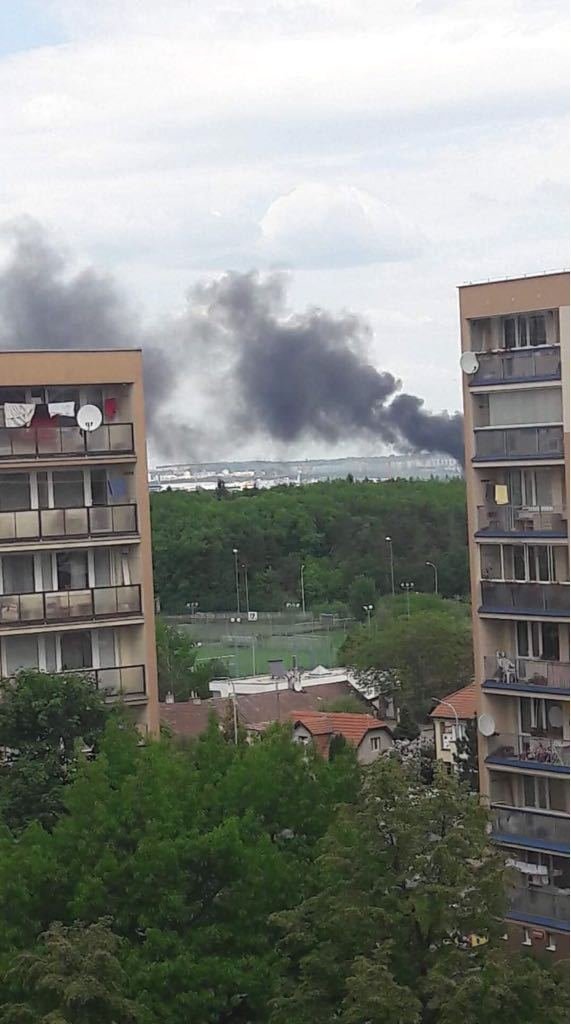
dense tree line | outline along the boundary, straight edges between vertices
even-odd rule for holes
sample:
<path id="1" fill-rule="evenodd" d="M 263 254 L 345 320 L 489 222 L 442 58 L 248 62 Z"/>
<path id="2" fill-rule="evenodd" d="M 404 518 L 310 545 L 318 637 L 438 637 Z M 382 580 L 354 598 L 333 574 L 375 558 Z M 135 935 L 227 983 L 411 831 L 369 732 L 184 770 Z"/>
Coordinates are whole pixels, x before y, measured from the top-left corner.
<path id="1" fill-rule="evenodd" d="M 156 589 L 164 611 L 179 614 L 195 601 L 203 611 L 234 609 L 236 600 L 233 547 L 238 549 L 244 607 L 243 564 L 248 568 L 250 607 L 259 610 L 282 611 L 287 601 L 300 602 L 300 566 L 305 564 L 305 592 L 307 607 L 317 609 L 355 606 L 352 611 L 360 611 L 362 605 L 391 590 L 391 577 L 387 536 L 392 537 L 397 588 L 401 580 L 414 580 L 418 590 L 432 591 L 433 576 L 427 560 L 438 564 L 440 592 L 445 596 L 466 595 L 468 586 L 464 481 L 412 481 L 400 480 L 377 483 L 336 480 L 328 483 L 227 494 L 223 488 L 216 493 L 165 492 L 151 495 Z"/>
<path id="2" fill-rule="evenodd" d="M 229 742 L 213 722 L 209 733 L 182 747 L 167 737 L 144 746 L 121 712 L 104 710 L 105 723 L 93 723 L 94 694 L 82 679 L 75 690 L 73 725 L 61 714 L 67 773 L 51 780 L 59 789 L 59 809 L 48 821 L 31 811 L 16 826 L 0 828 L 0 1024 L 223 1024 L 433 1024 L 535 1024 L 539 1019 L 561 1024 L 568 1018 L 565 974 L 536 963 L 520 953 L 508 954 L 500 936 L 505 865 L 487 839 L 486 812 L 456 779 L 436 772 L 427 781 L 413 759 L 387 758 L 361 770 L 350 747 L 343 744 L 329 761 L 293 742 L 286 726 L 275 726 L 253 744 Z M 36 730 L 36 756 L 50 758 L 62 746 L 57 736 L 62 694 L 51 688 L 44 709 L 37 697 L 27 723 L 19 715 L 20 699 L 14 700 L 1 721 L 0 738 L 18 742 L 17 729 Z M 23 699 L 35 680 L 27 673 L 13 684 Z M 0 790 L 21 756 L 15 748 L 12 766 L 0 765 Z M 94 751 L 86 757 L 81 728 L 91 727 Z M 467 939 L 473 934 L 486 941 L 472 949 Z"/>

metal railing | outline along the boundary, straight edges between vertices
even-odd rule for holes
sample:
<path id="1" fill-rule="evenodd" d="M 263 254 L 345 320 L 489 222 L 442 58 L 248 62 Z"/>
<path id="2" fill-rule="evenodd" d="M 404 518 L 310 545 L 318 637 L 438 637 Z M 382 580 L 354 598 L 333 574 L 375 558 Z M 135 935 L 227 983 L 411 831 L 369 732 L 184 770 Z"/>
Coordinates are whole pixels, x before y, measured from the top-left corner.
<path id="1" fill-rule="evenodd" d="M 524 844 L 526 840 L 531 840 L 535 845 L 545 843 L 547 848 L 555 845 L 569 847 L 569 819 L 526 809 L 493 806 L 491 810 L 493 837 L 513 837 L 514 841 Z"/>
<path id="2" fill-rule="evenodd" d="M 42 624 L 129 616 L 141 614 L 141 589 L 139 584 L 131 585 L 108 586 L 88 589 L 22 594 L 0 595 L 0 626 Z"/>
<path id="3" fill-rule="evenodd" d="M 93 537 L 137 532 L 137 508 L 135 504 L 113 505 L 55 509 L 9 511 L 0 512 L 0 543 L 49 540 L 64 538 Z"/>
<path id="4" fill-rule="evenodd" d="M 568 533 L 568 523 L 565 511 L 562 507 L 546 508 L 538 507 L 530 508 L 520 507 L 513 505 L 501 505 L 489 504 L 477 507 L 477 515 L 478 531 L 488 533 L 492 535 L 503 534 L 530 534 L 545 533 L 565 537 Z"/>
<path id="5" fill-rule="evenodd" d="M 555 892 L 536 887 L 513 886 L 508 889 L 508 918 L 511 914 L 517 914 L 519 918 L 535 918 L 548 919 L 563 923 L 568 927 L 569 917 L 569 895 L 561 892 Z"/>
<path id="6" fill-rule="evenodd" d="M 488 739 L 488 757 L 509 761 L 521 761 L 530 762 L 537 765 L 569 767 L 570 761 L 570 746 L 569 741 L 559 737 L 532 735 L 528 733 L 498 733 Z"/>
<path id="7" fill-rule="evenodd" d="M 479 385 L 518 382 L 530 380 L 557 380 L 561 378 L 561 355 L 559 346 L 548 347 L 504 350 L 489 352 L 479 352 L 477 356 L 479 364 L 478 370 L 469 379 L 470 386 Z"/>
<path id="8" fill-rule="evenodd" d="M 106 424 L 91 432 L 86 432 L 75 426 L 53 426 L 47 423 L 41 425 L 24 428 L 18 427 L 0 427 L 0 459 L 11 458 L 15 459 L 88 456 L 111 453 L 132 453 L 134 449 L 133 425 L 129 423 L 120 423 Z"/>
<path id="9" fill-rule="evenodd" d="M 107 698 L 138 697 L 146 695 L 146 689 L 145 668 L 143 664 L 137 665 L 119 666 L 99 668 L 77 669 L 70 669 L 57 674 L 68 675 L 77 675 L 93 680 L 97 689 L 104 692 Z"/>
<path id="10" fill-rule="evenodd" d="M 506 655 L 499 660 L 496 656 L 484 656 L 485 680 L 491 682 L 495 680 L 505 685 L 511 685 L 515 687 L 526 685 L 550 687 L 568 691 L 570 687 L 570 662 L 550 661 L 528 658 L 517 658 L 510 655 Z"/>
<path id="11" fill-rule="evenodd" d="M 564 450 L 563 445 L 563 428 L 559 426 L 547 426 L 545 427 L 514 427 L 502 429 L 475 428 L 475 461 L 528 458 L 538 457 L 542 458 L 562 458 Z"/>
<path id="12" fill-rule="evenodd" d="M 561 582 L 542 583 L 538 582 L 513 582 L 481 580 L 481 611 L 509 613 L 516 612 L 534 614 L 542 613 L 569 615 L 569 584 Z"/>

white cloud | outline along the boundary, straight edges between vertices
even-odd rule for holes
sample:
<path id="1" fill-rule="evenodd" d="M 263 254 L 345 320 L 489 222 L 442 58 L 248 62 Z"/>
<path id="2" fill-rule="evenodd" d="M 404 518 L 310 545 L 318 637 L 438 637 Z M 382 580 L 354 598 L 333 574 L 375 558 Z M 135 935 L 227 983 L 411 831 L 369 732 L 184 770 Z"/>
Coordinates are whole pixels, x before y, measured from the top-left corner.
<path id="1" fill-rule="evenodd" d="M 273 201 L 261 221 L 261 251 L 268 259 L 299 267 L 348 266 L 393 261 L 409 258 L 417 252 L 419 240 L 394 210 L 369 193 L 352 186 L 317 183 L 305 183 Z"/>

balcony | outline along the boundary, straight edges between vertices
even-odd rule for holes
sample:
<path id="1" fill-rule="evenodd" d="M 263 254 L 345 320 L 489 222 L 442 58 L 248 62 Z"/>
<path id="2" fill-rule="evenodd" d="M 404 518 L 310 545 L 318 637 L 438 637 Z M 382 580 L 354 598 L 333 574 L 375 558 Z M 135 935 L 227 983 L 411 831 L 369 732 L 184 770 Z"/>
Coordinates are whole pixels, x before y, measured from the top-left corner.
<path id="1" fill-rule="evenodd" d="M 137 509 L 135 503 L 122 505 L 81 507 L 74 508 L 10 511 L 0 512 L 0 544 L 48 541 L 60 539 L 87 538 L 95 538 L 107 536 L 137 534 Z"/>
<path id="2" fill-rule="evenodd" d="M 511 505 L 500 505 L 490 504 L 477 507 L 477 538 L 514 536 L 522 538 L 566 538 L 568 534 L 568 525 L 566 509 L 561 508 L 528 508 Z"/>
<path id="3" fill-rule="evenodd" d="M 525 733 L 513 734 L 496 733 L 488 740 L 488 752 L 486 763 L 509 767 L 538 769 L 559 774 L 569 774 L 570 756 L 570 747 L 569 740 Z"/>
<path id="4" fill-rule="evenodd" d="M 502 429 L 476 428 L 474 433 L 475 439 L 475 455 L 472 461 L 478 463 L 512 460 L 516 462 L 522 460 L 537 460 L 562 459 L 564 451 L 563 444 L 563 426 L 544 426 L 542 427 L 513 427 Z"/>
<path id="5" fill-rule="evenodd" d="M 508 910 L 505 916 L 509 919 L 542 926 L 557 928 L 564 931 L 569 931 L 569 894 L 561 891 L 551 891 L 537 887 L 512 886 L 508 890 Z"/>
<path id="6" fill-rule="evenodd" d="M 486 614 L 544 616 L 569 617 L 569 584 L 560 582 L 541 583 L 537 582 L 514 582 L 481 580 L 481 605 L 478 612 Z"/>
<path id="7" fill-rule="evenodd" d="M 501 350 L 490 352 L 482 352 L 477 355 L 479 366 L 475 374 L 469 378 L 469 386 L 495 385 L 533 381 L 561 380 L 561 356 L 559 346 L 532 348 Z"/>
<path id="8" fill-rule="evenodd" d="M 144 665 L 130 665 L 113 667 L 81 669 L 75 669 L 59 674 L 66 675 L 79 675 L 93 680 L 97 689 L 105 693 L 106 699 L 134 699 L 146 697 L 146 690 L 145 669 Z"/>
<path id="9" fill-rule="evenodd" d="M 7 627 L 76 622 L 103 619 L 137 616 L 141 614 L 141 589 L 139 584 L 131 585 L 109 586 L 78 590 L 6 595 L 0 595 L 0 628 Z"/>
<path id="10" fill-rule="evenodd" d="M 491 837 L 494 841 L 506 845 L 512 844 L 528 849 L 543 850 L 558 853 L 569 853 L 569 818 L 532 810 L 494 806 L 491 811 L 492 821 Z"/>
<path id="11" fill-rule="evenodd" d="M 570 694 L 570 662 L 551 661 L 529 658 L 515 658 L 509 654 L 499 659 L 495 656 L 484 656 L 485 679 L 483 689 L 524 690 L 546 694 L 551 693 Z"/>
<path id="12" fill-rule="evenodd" d="M 76 426 L 53 426 L 48 423 L 35 427 L 0 427 L 0 460 L 18 460 L 54 458 L 79 458 L 113 454 L 130 454 L 134 452 L 133 427 L 132 423 L 116 423 L 103 425 L 91 432 L 84 432 Z"/>

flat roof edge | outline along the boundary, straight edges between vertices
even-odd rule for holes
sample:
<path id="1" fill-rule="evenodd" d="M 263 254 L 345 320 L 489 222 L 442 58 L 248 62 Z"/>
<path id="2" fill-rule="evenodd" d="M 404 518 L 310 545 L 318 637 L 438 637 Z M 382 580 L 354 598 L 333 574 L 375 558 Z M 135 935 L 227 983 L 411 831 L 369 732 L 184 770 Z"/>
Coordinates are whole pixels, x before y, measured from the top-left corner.
<path id="1" fill-rule="evenodd" d="M 132 347 L 108 348 L 104 347 L 98 348 L 34 348 L 4 349 L 0 347 L 0 355 L 14 355 L 47 353 L 86 354 L 133 352 L 143 352 L 142 347 Z"/>
<path id="2" fill-rule="evenodd" d="M 472 282 L 466 282 L 456 286 L 458 290 L 474 287 L 479 287 L 490 284 L 508 283 L 512 282 L 539 279 L 549 277 L 561 276 L 569 273 L 569 268 L 564 268 L 559 270 L 547 271 L 539 273 L 523 275 L 518 275 L 511 277 L 490 278 Z"/>

